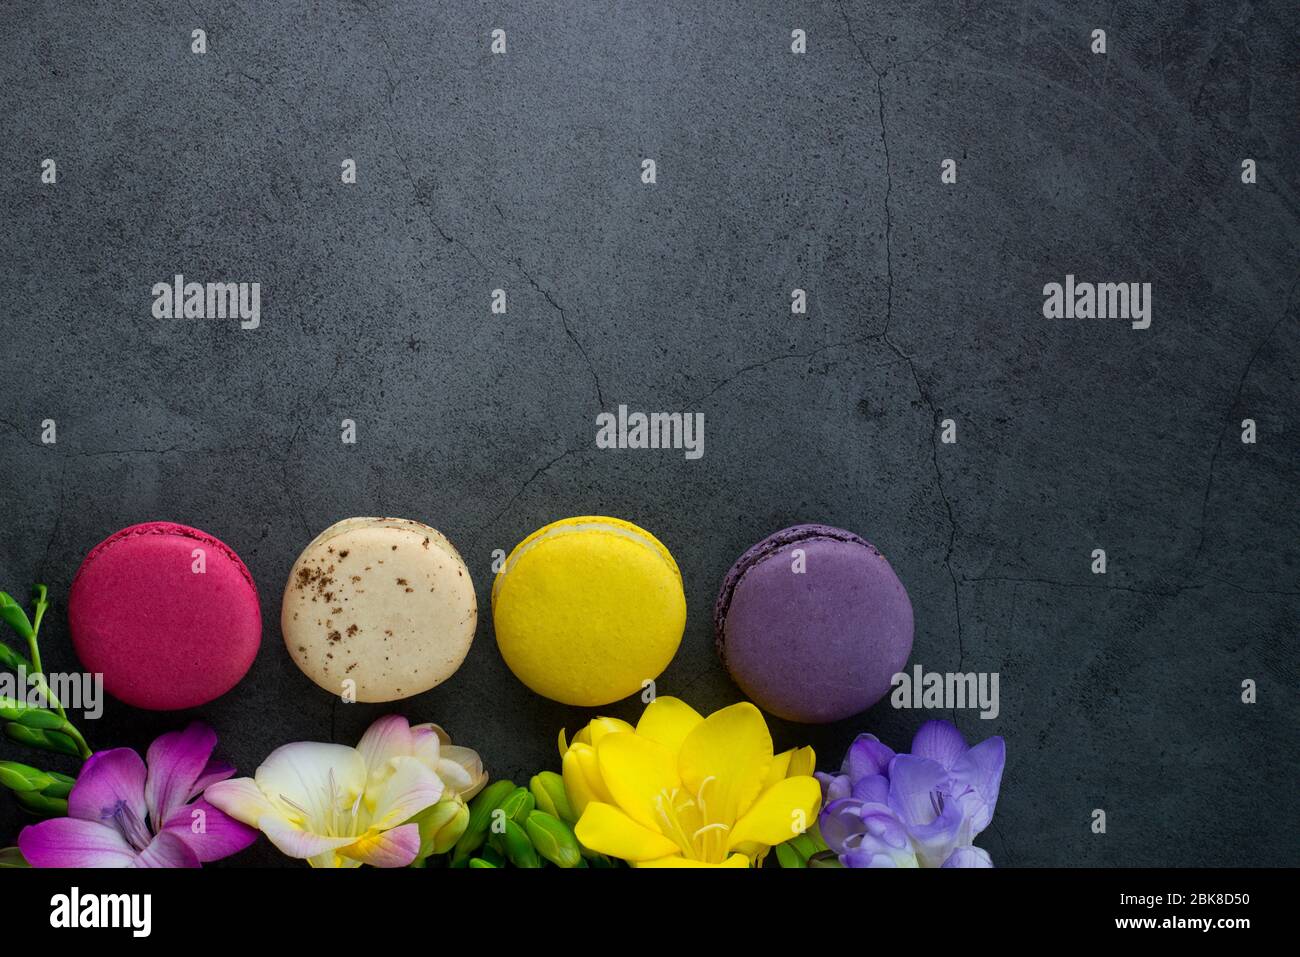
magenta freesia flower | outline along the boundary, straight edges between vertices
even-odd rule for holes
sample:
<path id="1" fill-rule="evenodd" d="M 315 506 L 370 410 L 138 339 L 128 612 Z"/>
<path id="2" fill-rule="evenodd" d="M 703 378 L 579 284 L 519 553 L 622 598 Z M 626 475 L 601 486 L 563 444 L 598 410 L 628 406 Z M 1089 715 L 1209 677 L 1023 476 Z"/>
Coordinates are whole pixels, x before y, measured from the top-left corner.
<path id="1" fill-rule="evenodd" d="M 196 721 L 183 730 L 162 735 L 148 748 L 147 763 L 129 747 L 97 752 L 87 760 L 68 798 L 68 816 L 28 826 L 21 832 L 18 844 L 25 860 L 34 867 L 192 867 L 229 856 L 251 845 L 258 833 L 230 817 L 200 797 L 209 785 L 233 776 L 235 767 L 211 759 L 218 737 L 208 725 Z"/>

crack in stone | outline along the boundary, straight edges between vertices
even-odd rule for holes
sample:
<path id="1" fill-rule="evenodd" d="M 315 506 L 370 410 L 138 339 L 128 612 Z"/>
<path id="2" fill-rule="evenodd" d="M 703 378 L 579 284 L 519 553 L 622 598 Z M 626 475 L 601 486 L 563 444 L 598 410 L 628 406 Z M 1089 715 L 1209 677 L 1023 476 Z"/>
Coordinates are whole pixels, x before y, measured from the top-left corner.
<path id="1" fill-rule="evenodd" d="M 527 281 L 559 314 L 565 334 L 575 345 L 582 357 L 594 384 L 598 401 L 598 407 L 603 410 L 606 406 L 599 377 L 587 351 L 578 338 L 569 324 L 566 312 L 549 292 L 540 285 L 523 265 L 521 260 L 516 259 L 513 263 Z"/>
<path id="2" fill-rule="evenodd" d="M 891 68 L 879 69 L 858 38 L 843 3 L 836 4 L 845 23 L 848 37 L 868 70 L 874 75 L 881 143 L 883 148 L 886 185 L 884 200 L 886 285 L 886 317 L 881 331 L 876 337 L 907 365 L 920 400 L 931 413 L 931 461 L 937 488 L 943 503 L 949 527 L 949 536 L 942 562 L 952 584 L 958 651 L 958 671 L 964 661 L 964 643 L 959 582 L 952 560 L 958 528 L 952 503 L 946 491 L 938 457 L 939 437 L 936 430 L 939 420 L 939 413 L 922 383 L 912 355 L 903 350 L 890 336 L 893 309 L 894 277 L 892 265 L 892 163 L 889 145 L 883 81 Z M 917 56 L 923 56 L 941 41 L 937 41 Z"/>
<path id="3" fill-rule="evenodd" d="M 1121 591 L 1155 597 L 1176 597 L 1184 591 L 1202 589 L 1208 586 L 1203 583 L 1195 583 L 1176 585 L 1170 588 L 1161 588 L 1149 586 L 1108 585 L 1079 582 L 1068 582 L 1043 578 L 1000 576 L 991 576 L 969 577 L 963 576 L 961 580 L 963 584 L 1006 584 L 1051 587 L 1099 591 Z"/>
<path id="4" fill-rule="evenodd" d="M 1211 456 L 1201 505 L 1197 544 L 1192 560 L 1193 569 L 1199 561 L 1204 547 L 1209 503 L 1213 487 L 1216 465 L 1224 444 L 1224 439 L 1253 367 L 1262 351 L 1277 330 L 1291 313 L 1291 306 L 1295 292 L 1300 283 L 1298 277 L 1288 292 L 1282 313 L 1261 339 L 1251 354 L 1240 376 L 1224 417 L 1224 424 L 1220 429 L 1217 441 Z"/>
<path id="5" fill-rule="evenodd" d="M 845 348 L 855 343 L 849 342 L 838 342 L 824 345 L 805 353 L 788 353 L 775 356 L 753 362 L 742 367 L 718 382 L 707 392 L 692 401 L 689 406 L 693 407 L 701 404 L 731 383 L 738 380 L 749 372 L 783 361 L 795 359 L 808 359 L 824 352 L 839 348 Z"/>
<path id="6" fill-rule="evenodd" d="M 1254 589 L 1224 578 L 1213 576 L 1207 581 L 1195 581 L 1179 583 L 1163 588 L 1152 585 L 1108 585 L 1079 582 L 1068 582 L 1044 578 L 994 576 L 962 577 L 962 584 L 1003 584 L 1024 585 L 1098 591 L 1120 591 L 1152 597 L 1179 597 L 1183 592 L 1211 589 L 1217 585 L 1249 594 L 1274 597 L 1291 597 L 1300 596 L 1300 590 Z"/>
<path id="7" fill-rule="evenodd" d="M 39 568 L 38 580 L 45 581 L 50 556 L 60 528 L 65 509 L 66 499 L 66 475 L 68 466 L 66 458 L 60 467 L 58 504 L 55 517 Z"/>
<path id="8" fill-rule="evenodd" d="M 570 447 L 565 449 L 553 458 L 538 468 L 534 472 L 516 491 L 493 517 L 479 529 L 477 535 L 484 531 L 492 529 L 501 518 L 522 495 L 530 485 L 563 459 L 579 450 Z"/>
<path id="9" fill-rule="evenodd" d="M 406 175 L 416 202 L 430 225 L 446 243 L 458 247 L 484 272 L 489 274 L 495 271 L 486 260 L 470 243 L 452 236 L 433 215 L 430 203 L 422 197 L 411 167 L 399 145 L 391 114 L 395 111 L 394 95 L 398 85 L 393 79 L 389 66 L 381 63 L 388 85 L 388 111 L 383 114 L 383 120 L 388 131 L 393 150 Z M 559 315 L 564 333 L 577 349 L 594 384 L 599 409 L 604 409 L 605 402 L 599 376 L 589 354 L 570 324 L 567 313 L 552 294 L 542 286 L 524 266 L 521 259 L 507 260 Z M 386 37 L 381 30 L 376 35 L 393 67 L 397 65 Z M 373 16 L 374 10 L 358 0 L 358 4 Z M 498 205 L 497 213 L 502 214 Z"/>

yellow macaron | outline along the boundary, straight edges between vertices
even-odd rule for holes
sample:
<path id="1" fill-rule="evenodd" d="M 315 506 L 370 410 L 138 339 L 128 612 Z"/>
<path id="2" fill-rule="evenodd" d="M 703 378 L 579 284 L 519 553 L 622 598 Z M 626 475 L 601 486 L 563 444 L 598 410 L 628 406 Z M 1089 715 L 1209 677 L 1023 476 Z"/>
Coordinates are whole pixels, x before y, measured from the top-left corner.
<path id="1" fill-rule="evenodd" d="M 627 521 L 603 516 L 580 516 L 554 522 L 532 533 L 513 549 L 493 583 L 492 604 L 497 643 L 507 665 L 522 682 L 539 694 L 566 704 L 591 707 L 608 704 L 640 691 L 646 682 L 657 678 L 674 656 L 684 632 L 686 609 L 681 574 L 669 550 L 652 534 Z"/>

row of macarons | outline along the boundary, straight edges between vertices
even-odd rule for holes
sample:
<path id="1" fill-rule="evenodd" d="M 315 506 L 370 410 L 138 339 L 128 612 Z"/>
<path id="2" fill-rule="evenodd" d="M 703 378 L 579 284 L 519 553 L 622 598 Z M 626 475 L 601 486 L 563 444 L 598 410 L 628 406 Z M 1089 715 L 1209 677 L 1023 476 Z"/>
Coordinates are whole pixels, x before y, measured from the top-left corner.
<path id="1" fill-rule="evenodd" d="M 725 574 L 713 609 L 717 651 L 733 679 L 750 699 L 777 717 L 804 722 L 830 722 L 861 712 L 883 697 L 911 653 L 914 615 L 905 589 L 880 551 L 852 531 L 807 523 L 775 532 L 746 550 Z M 540 695 L 571 705 L 598 707 L 640 692 L 669 666 L 683 639 L 687 611 L 682 575 L 669 549 L 649 531 L 617 518 L 581 515 L 548 524 L 524 538 L 495 569 L 490 604 L 501 657 L 521 682 Z M 328 692 L 364 702 L 391 702 L 427 691 L 450 678 L 465 661 L 478 626 L 478 602 L 468 567 L 447 536 L 419 521 L 386 517 L 356 517 L 336 522 L 309 543 L 291 567 L 281 603 L 281 630 L 288 653 L 305 675 Z M 247 674 L 261 645 L 262 613 L 254 579 L 234 549 L 205 531 L 170 522 L 147 522 L 116 531 L 89 552 L 74 578 L 67 611 L 74 645 L 84 667 L 103 676 L 105 690 L 128 705 L 160 711 L 196 707 L 228 692 Z"/>

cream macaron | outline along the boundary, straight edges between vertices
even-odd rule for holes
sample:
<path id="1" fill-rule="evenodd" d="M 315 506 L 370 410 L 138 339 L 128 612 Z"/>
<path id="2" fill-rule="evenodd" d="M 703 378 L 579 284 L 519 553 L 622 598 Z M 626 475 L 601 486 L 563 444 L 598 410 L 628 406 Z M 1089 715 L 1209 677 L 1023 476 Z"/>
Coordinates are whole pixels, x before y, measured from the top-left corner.
<path id="1" fill-rule="evenodd" d="M 414 520 L 383 517 L 357 517 L 339 521 L 318 535 L 301 553 L 290 572 L 281 609 L 282 632 L 289 653 L 299 668 L 321 688 L 363 702 L 388 702 L 413 696 L 441 684 L 459 668 L 470 648 L 477 625 L 477 602 L 471 577 L 459 553 L 441 532 Z"/>

